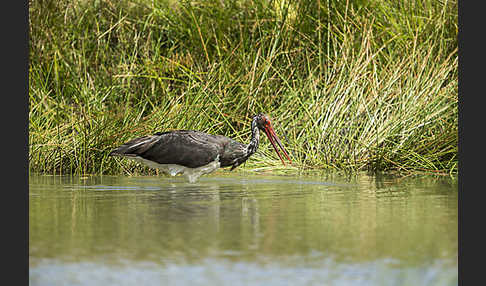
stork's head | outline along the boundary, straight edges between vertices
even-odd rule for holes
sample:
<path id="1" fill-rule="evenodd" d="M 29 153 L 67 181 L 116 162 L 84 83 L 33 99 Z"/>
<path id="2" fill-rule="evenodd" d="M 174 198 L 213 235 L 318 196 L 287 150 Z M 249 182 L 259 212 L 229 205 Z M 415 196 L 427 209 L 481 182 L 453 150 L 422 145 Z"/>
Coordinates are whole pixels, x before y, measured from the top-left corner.
<path id="1" fill-rule="evenodd" d="M 268 116 L 264 114 L 260 113 L 261 114 L 258 114 L 253 117 L 253 121 L 255 122 L 257 127 L 264 132 L 270 141 L 273 147 L 284 165 L 285 165 L 285 163 L 275 143 L 279 144 L 278 145 L 281 149 L 286 158 L 292 163 L 290 158 L 288 154 L 282 144 L 275 132 L 273 128 L 270 120 Z"/>

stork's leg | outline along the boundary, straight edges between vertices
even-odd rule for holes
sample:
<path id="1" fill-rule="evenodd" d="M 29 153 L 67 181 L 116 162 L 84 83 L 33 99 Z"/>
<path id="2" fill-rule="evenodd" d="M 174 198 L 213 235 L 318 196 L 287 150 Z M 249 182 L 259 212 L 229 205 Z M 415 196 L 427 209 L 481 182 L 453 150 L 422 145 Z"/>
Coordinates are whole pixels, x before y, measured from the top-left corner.
<path id="1" fill-rule="evenodd" d="M 212 162 L 208 164 L 207 165 L 192 169 L 188 168 L 184 170 L 184 175 L 186 176 L 190 183 L 194 183 L 200 176 L 204 174 L 208 174 L 214 171 L 220 167 L 219 156 L 218 156 L 215 161 Z"/>

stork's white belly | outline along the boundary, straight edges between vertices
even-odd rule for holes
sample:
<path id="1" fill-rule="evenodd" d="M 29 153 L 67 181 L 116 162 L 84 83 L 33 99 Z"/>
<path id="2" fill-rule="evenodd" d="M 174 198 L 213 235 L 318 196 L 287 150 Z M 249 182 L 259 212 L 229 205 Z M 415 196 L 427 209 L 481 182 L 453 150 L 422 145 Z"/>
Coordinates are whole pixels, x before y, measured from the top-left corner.
<path id="1" fill-rule="evenodd" d="M 200 167 L 194 168 L 189 168 L 181 165 L 173 164 L 160 164 L 143 158 L 138 156 L 134 157 L 125 157 L 139 162 L 144 164 L 152 168 L 156 168 L 171 176 L 175 176 L 178 174 L 182 174 L 187 177 L 190 183 L 194 183 L 200 176 L 204 174 L 208 174 L 212 172 L 220 167 L 219 154 L 215 160 L 206 165 Z"/>

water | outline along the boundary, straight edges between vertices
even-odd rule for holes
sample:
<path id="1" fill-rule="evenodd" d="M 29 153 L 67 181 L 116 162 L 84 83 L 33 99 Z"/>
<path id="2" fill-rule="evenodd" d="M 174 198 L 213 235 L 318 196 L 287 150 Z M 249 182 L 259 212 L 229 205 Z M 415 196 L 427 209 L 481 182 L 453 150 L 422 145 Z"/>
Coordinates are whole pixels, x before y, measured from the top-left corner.
<path id="1" fill-rule="evenodd" d="M 29 181 L 29 285 L 305 285 L 458 285 L 458 187 L 455 179 L 425 177 L 417 178 L 369 177 L 365 175 L 342 177 L 336 175 L 316 176 L 285 176 L 234 174 L 221 173 L 200 178 L 196 184 L 189 184 L 181 177 L 88 177 L 30 176 Z"/>

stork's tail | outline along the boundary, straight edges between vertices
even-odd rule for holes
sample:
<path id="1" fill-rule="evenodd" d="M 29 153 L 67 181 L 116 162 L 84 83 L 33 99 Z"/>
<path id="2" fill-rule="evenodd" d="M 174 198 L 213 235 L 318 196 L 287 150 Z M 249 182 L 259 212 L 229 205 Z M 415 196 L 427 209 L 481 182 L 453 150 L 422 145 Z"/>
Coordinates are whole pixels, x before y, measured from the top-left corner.
<path id="1" fill-rule="evenodd" d="M 137 138 L 123 144 L 110 152 L 108 155 L 111 156 L 134 157 L 145 152 L 148 149 L 159 139 L 155 134 L 151 136 L 145 136 Z"/>

